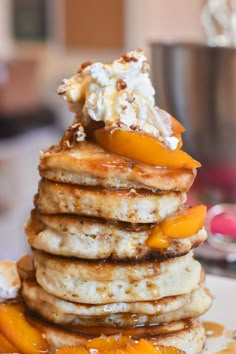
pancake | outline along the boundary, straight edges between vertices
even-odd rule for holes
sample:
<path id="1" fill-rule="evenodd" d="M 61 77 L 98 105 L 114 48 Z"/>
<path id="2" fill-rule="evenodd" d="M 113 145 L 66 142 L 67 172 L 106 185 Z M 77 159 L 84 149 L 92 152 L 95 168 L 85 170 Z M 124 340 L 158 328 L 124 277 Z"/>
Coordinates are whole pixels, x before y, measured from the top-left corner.
<path id="1" fill-rule="evenodd" d="M 28 308 L 41 316 L 45 319 L 55 324 L 66 325 L 73 325 L 111 327 L 132 327 L 142 325 L 150 325 L 163 323 L 167 323 L 192 317 L 200 316 L 210 307 L 212 299 L 208 291 L 202 287 L 188 294 L 168 297 L 156 301 L 128 303 L 118 303 L 99 305 L 89 305 L 79 304 L 62 300 L 55 296 L 49 294 L 35 282 L 29 281 L 24 281 L 22 288 L 22 296 Z"/>
<path id="2" fill-rule="evenodd" d="M 205 331 L 203 325 L 196 319 L 186 319 L 188 320 L 176 321 L 168 324 L 145 327 L 139 327 L 127 329 L 118 329 L 120 330 L 109 328 L 103 329 L 103 335 L 109 335 L 120 334 L 130 336 L 134 339 L 138 339 L 143 338 L 151 341 L 155 345 L 160 345 L 173 346 L 181 350 L 183 350 L 188 354 L 200 354 L 202 350 L 205 339 Z M 101 335 L 100 327 L 92 327 L 88 328 L 86 327 L 72 326 L 68 331 L 68 326 L 63 328 L 59 326 L 53 325 L 41 319 L 32 317 L 28 314 L 29 321 L 44 334 L 50 346 L 52 352 L 64 346 L 68 346 L 85 345 L 88 340 Z"/>
<path id="3" fill-rule="evenodd" d="M 99 217 L 107 219 L 123 221 L 133 223 L 148 223 L 159 222 L 169 215 L 176 211 L 186 200 L 186 194 L 181 192 L 153 193 L 151 191 L 137 190 L 132 189 L 130 190 L 117 189 L 117 190 L 97 188 L 83 188 L 78 186 L 72 185 L 55 183 L 47 180 L 41 180 L 39 187 L 38 194 L 35 198 L 35 205 L 41 213 L 52 214 L 62 213 L 69 214 L 74 214 Z"/>
<path id="4" fill-rule="evenodd" d="M 30 218 L 26 225 L 25 230 L 29 243 L 33 248 L 57 255 L 90 259 L 103 259 L 107 258 L 116 259 L 140 259 L 144 257 L 167 257 L 180 256 L 189 252 L 192 248 L 197 246 L 203 242 L 207 236 L 205 229 L 201 229 L 197 234 L 187 238 L 172 239 L 171 247 L 154 250 L 146 246 L 145 243 L 150 233 L 150 225 L 145 225 L 141 224 L 135 225 L 124 223 L 106 221 L 102 219 L 65 215 L 51 215 L 41 214 L 33 210 Z"/>
<path id="5" fill-rule="evenodd" d="M 40 175 L 45 178 L 53 181 L 88 186 L 99 186 L 107 188 L 143 188 L 167 191 L 174 190 L 187 192 L 191 186 L 196 175 L 196 170 L 184 169 L 174 169 L 153 167 L 139 162 L 106 152 L 101 147 L 89 142 L 85 141 L 80 143 L 74 143 L 73 147 L 65 149 L 60 145 L 55 146 L 48 149 L 41 153 L 39 169 Z"/>
<path id="6" fill-rule="evenodd" d="M 107 261 L 105 262 L 91 262 L 74 259 L 69 259 L 52 255 L 38 251 L 33 251 L 37 282 L 48 292 L 65 300 L 74 302 L 94 304 L 101 304 L 117 302 L 128 302 L 158 300 L 163 297 L 178 295 L 189 293 L 195 289 L 199 288 L 203 270 L 199 262 L 194 260 L 191 253 L 184 256 L 165 260 L 160 262 L 156 261 L 146 261 L 135 263 L 116 263 Z"/>

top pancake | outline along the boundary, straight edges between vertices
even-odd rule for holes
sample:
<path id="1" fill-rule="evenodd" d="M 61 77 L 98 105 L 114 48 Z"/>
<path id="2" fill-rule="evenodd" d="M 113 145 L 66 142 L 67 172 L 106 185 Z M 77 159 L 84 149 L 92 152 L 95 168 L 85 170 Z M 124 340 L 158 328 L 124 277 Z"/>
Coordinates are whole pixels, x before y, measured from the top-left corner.
<path id="1" fill-rule="evenodd" d="M 61 145 L 54 146 L 44 151 L 41 155 L 39 170 L 41 176 L 50 180 L 58 182 L 69 183 L 87 186 L 100 186 L 108 188 L 142 188 L 166 191 L 181 191 L 185 192 L 189 190 L 196 176 L 196 170 L 184 169 L 173 169 L 150 166 L 134 160 L 106 152 L 100 147 L 93 143 L 85 141 L 80 143 L 74 143 L 72 147 L 65 148 Z"/>

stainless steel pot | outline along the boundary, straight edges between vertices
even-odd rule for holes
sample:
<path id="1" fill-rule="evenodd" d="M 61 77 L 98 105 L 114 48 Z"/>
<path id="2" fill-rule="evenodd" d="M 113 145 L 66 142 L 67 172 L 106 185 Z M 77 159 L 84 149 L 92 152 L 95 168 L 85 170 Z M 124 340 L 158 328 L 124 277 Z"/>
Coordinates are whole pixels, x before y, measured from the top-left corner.
<path id="1" fill-rule="evenodd" d="M 211 47 L 206 45 L 190 44 L 183 44 L 179 43 L 175 44 L 154 43 L 151 45 L 152 61 L 152 72 L 153 80 L 157 95 L 156 99 L 157 105 L 167 110 L 179 119 L 187 129 L 184 137 L 185 149 L 204 164 L 219 164 L 236 165 L 236 48 Z"/>

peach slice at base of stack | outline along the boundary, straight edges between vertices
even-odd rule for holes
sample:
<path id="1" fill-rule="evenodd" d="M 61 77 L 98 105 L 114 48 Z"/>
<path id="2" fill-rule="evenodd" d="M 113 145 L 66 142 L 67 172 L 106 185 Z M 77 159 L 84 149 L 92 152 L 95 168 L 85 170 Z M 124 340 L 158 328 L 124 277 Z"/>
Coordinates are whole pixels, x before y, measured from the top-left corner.
<path id="1" fill-rule="evenodd" d="M 24 315 L 24 305 L 17 303 L 18 304 L 8 303 L 0 303 L 0 331 L 3 335 L 12 345 L 16 347 L 19 352 L 23 354 L 31 354 L 48 353 L 48 343 L 44 338 L 42 333 L 28 323 Z"/>
<path id="2" fill-rule="evenodd" d="M 171 243 L 171 239 L 176 238 L 185 238 L 190 237 L 194 235 L 203 227 L 206 215 L 206 205 L 196 205 L 198 206 L 188 207 L 184 208 L 174 213 L 159 224 L 155 225 L 150 234 L 146 242 L 146 245 L 152 248 L 167 248 Z"/>
<path id="3" fill-rule="evenodd" d="M 126 131 L 121 129 L 117 129 L 110 133 L 106 128 L 99 128 L 94 131 L 95 141 L 106 150 L 113 153 L 142 162 L 149 165 L 156 166 L 161 166 L 171 168 L 180 168 L 193 169 L 201 166 L 201 164 L 179 148 L 182 144 L 182 140 L 179 141 L 179 146 L 173 151 L 157 138 L 145 133 L 133 131 Z M 180 137 L 180 133 L 176 133 L 176 137 Z"/>
<path id="4" fill-rule="evenodd" d="M 55 352 L 55 354 L 91 354 L 95 349 L 97 354 L 152 354 L 184 354 L 184 352 L 177 349 L 173 347 L 155 346 L 150 342 L 146 340 L 142 339 L 136 342 L 129 337 L 120 335 L 115 335 L 113 336 L 102 336 L 88 341 L 85 347 L 65 347 L 60 349 Z"/>
<path id="5" fill-rule="evenodd" d="M 4 335 L 0 333 L 0 353 L 6 353 L 4 354 L 11 353 L 17 353 L 18 351 L 18 349 L 11 344 L 4 336 Z"/>

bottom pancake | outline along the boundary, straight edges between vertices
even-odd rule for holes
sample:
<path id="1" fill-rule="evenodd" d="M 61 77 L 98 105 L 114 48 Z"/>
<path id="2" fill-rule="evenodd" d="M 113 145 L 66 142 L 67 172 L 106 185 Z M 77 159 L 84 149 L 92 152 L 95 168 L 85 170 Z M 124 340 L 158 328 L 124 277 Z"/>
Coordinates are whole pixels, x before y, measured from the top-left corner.
<path id="1" fill-rule="evenodd" d="M 199 320 L 195 319 L 191 319 L 173 322 L 169 324 L 146 327 L 139 327 L 127 329 L 118 329 L 105 328 L 101 333 L 100 327 L 92 327 L 88 328 L 71 326 L 70 328 L 66 327 L 66 329 L 32 317 L 28 315 L 29 321 L 44 334 L 50 346 L 51 353 L 64 346 L 84 345 L 89 339 L 100 336 L 101 334 L 106 335 L 122 334 L 123 335 L 132 337 L 134 339 L 139 339 L 143 338 L 151 341 L 155 345 L 159 345 L 172 346 L 184 351 L 188 354 L 200 354 L 204 345 L 205 337 L 205 331 L 203 326 Z"/>

